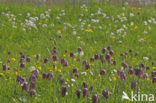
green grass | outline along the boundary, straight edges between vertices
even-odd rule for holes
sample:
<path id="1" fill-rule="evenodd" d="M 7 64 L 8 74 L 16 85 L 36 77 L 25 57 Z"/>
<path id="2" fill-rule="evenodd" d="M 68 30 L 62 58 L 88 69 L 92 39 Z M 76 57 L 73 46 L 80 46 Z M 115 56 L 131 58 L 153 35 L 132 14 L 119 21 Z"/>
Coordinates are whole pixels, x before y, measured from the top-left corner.
<path id="1" fill-rule="evenodd" d="M 82 4 L 75 7 L 70 6 L 58 7 L 52 7 L 44 5 L 39 6 L 26 4 L 22 5 L 14 4 L 8 4 L 0 3 L 0 59 L 1 65 L 6 64 L 11 68 L 9 71 L 3 71 L 2 66 L 0 68 L 0 103 L 23 103 L 19 98 L 25 98 L 27 103 L 88 103 L 92 102 L 92 97 L 94 94 L 98 94 L 100 103 L 113 103 L 125 102 L 129 103 L 131 101 L 121 100 L 123 90 L 124 91 L 129 94 L 133 91 L 136 93 L 140 87 L 140 93 L 145 94 L 156 94 L 156 84 L 152 83 L 151 73 L 156 70 L 152 69 L 152 67 L 156 67 L 155 61 L 156 57 L 156 24 L 153 23 L 152 19 L 156 19 L 156 7 L 144 7 L 140 8 L 125 6 L 118 6 L 93 4 L 91 6 L 86 6 L 87 11 L 81 8 Z M 30 73 L 30 69 L 32 66 L 36 67 L 41 66 L 40 75 L 36 81 L 37 87 L 35 89 L 37 93 L 36 97 L 31 98 L 27 92 L 23 91 L 19 83 L 16 82 L 17 75 L 14 68 L 18 68 L 18 74 L 26 78 L 27 82 L 29 82 Z M 128 74 L 128 70 L 125 70 L 127 79 L 126 81 L 121 81 L 117 74 L 112 75 L 110 72 L 115 69 L 120 70 L 123 62 L 130 66 L 131 64 L 134 68 L 139 68 L 140 63 L 144 63 L 145 67 L 150 65 L 151 71 L 142 70 L 148 74 L 150 81 L 142 79 L 144 77 L 138 78 L 134 73 L 132 77 Z M 97 54 L 101 54 L 103 46 L 110 46 L 114 52 L 113 59 L 117 61 L 117 66 L 105 62 L 103 66 L 100 60 L 91 63 L 90 58 Z M 68 89 L 68 94 L 64 97 L 61 96 L 61 86 L 59 83 L 59 71 L 54 70 L 53 65 L 60 69 L 64 79 L 69 85 L 73 84 L 73 86 L 69 87 L 65 85 Z M 94 89 L 89 94 L 89 98 L 83 98 L 83 87 L 82 85 L 85 80 L 89 86 L 93 85 Z M 26 57 L 31 57 L 31 63 L 25 63 L 25 68 L 20 68 L 19 58 L 20 59 L 19 52 L 22 51 Z M 50 57 L 54 46 L 56 46 L 58 51 L 57 55 L 58 59 L 57 63 L 51 62 Z M 78 54 L 73 60 L 69 55 L 70 51 L 76 53 L 78 47 L 81 47 L 84 54 L 81 58 Z M 39 19 L 34 23 L 38 29 L 25 25 L 26 21 L 30 19 L 30 17 L 36 17 Z M 42 78 L 42 73 L 48 73 L 52 70 L 55 77 L 49 81 Z M 91 65 L 91 71 L 86 70 L 82 63 L 86 59 Z M 110 95 L 108 99 L 103 99 L 101 92 L 106 89 L 109 91 Z M 68 62 L 68 67 L 64 68 L 60 63 L 61 58 L 65 57 Z M 129 51 L 130 48 L 134 52 L 127 57 L 121 57 L 120 54 Z M 136 90 L 131 90 L 131 81 L 137 81 L 138 85 Z M 72 73 L 72 68 L 77 68 L 80 77 L 76 78 Z M 49 16 L 44 19 L 40 18 L 40 14 L 44 13 L 50 9 L 52 10 L 48 12 Z M 106 69 L 106 75 L 99 77 L 100 69 Z M 81 89 L 81 98 L 78 99 L 75 92 L 79 89 Z M 49 57 L 49 63 L 44 65 L 44 59 Z M 121 34 L 117 33 L 117 29 L 125 28 L 124 29 Z M 36 54 L 40 54 L 40 59 L 38 62 L 35 57 Z M 91 22 L 91 19 L 99 19 L 98 23 Z M 16 60 L 9 63 L 6 62 L 12 58 L 16 58 Z M 58 16 L 64 10 L 65 12 L 65 16 Z M 96 14 L 100 7 L 102 14 Z M 80 64 L 75 60 L 80 57 L 81 59 Z M 109 79 L 114 77 L 118 80 L 109 81 Z M 87 72 L 87 76 L 82 75 L 81 72 Z M 94 32 L 85 32 L 90 28 Z M 136 52 L 140 53 L 138 57 L 134 56 Z M 143 57 L 148 57 L 150 60 L 143 60 Z M 135 15 L 133 17 L 129 16 L 131 12 Z M 126 21 L 120 22 L 126 16 Z M 82 28 L 82 22 L 86 21 L 84 26 Z M 140 37 L 145 41 L 139 42 Z M 74 77 L 75 82 L 69 81 Z M 148 22 L 148 25 L 144 25 L 144 21 Z M 42 27 L 43 23 L 47 25 L 47 27 Z M 29 18 L 26 13 L 31 13 Z M 114 38 L 112 38 L 111 33 L 114 33 Z M 72 35 L 74 31 L 76 31 L 76 35 Z M 11 51 L 11 55 L 8 55 L 8 51 Z M 64 23 L 70 24 L 72 26 L 65 25 Z M 49 39 L 52 37 L 56 42 Z M 13 27 L 13 23 L 15 23 L 16 28 Z M 8 21 L 14 18 L 17 20 Z M 135 25 L 130 25 L 132 21 Z M 62 31 L 59 35 L 57 31 Z M 68 53 L 64 53 L 67 48 Z M 152 20 L 151 24 L 147 21 Z M 124 32 L 127 34 L 123 37 Z M 81 14 L 85 14 L 82 18 Z M 90 15 L 94 13 L 94 17 Z M 91 27 L 87 27 L 90 23 Z M 67 30 L 63 28 L 67 26 Z M 148 31 L 147 35 L 144 31 Z M 58 38 L 61 34 L 62 38 Z M 118 42 L 122 40 L 122 44 Z M 105 56 L 108 52 L 102 55 Z M 125 25 L 127 29 L 122 26 Z M 92 76 L 90 72 L 94 73 Z M 60 18 L 58 21 L 57 16 Z M 105 13 L 107 17 L 104 17 Z M 150 26 L 151 30 L 148 29 Z M 15 16 L 10 16 L 12 14 Z M 101 29 L 98 27 L 101 26 Z M 54 26 L 50 25 L 54 24 Z"/>

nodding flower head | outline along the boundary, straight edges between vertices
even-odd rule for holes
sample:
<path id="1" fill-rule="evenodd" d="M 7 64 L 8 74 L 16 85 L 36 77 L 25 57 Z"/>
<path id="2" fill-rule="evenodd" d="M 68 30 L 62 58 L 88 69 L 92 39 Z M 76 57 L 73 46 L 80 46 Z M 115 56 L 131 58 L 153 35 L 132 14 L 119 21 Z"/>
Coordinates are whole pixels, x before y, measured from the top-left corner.
<path id="1" fill-rule="evenodd" d="M 29 86 L 27 82 L 24 82 L 22 85 L 22 90 L 27 91 L 29 91 Z"/>
<path id="2" fill-rule="evenodd" d="M 30 62 L 31 58 L 29 57 L 27 57 L 26 60 L 28 62 Z"/>
<path id="3" fill-rule="evenodd" d="M 128 75 L 133 75 L 133 71 L 135 71 L 133 69 L 129 69 L 128 73 L 130 74 Z"/>
<path id="4" fill-rule="evenodd" d="M 30 88 L 36 88 L 36 82 L 31 82 L 30 84 Z"/>
<path id="5" fill-rule="evenodd" d="M 129 49 L 129 52 L 132 53 L 134 51 L 131 49 Z"/>
<path id="6" fill-rule="evenodd" d="M 114 54 L 113 50 L 110 50 L 109 53 L 112 57 Z"/>
<path id="7" fill-rule="evenodd" d="M 82 48 L 80 47 L 78 47 L 78 52 L 79 54 L 82 50 Z"/>
<path id="8" fill-rule="evenodd" d="M 55 77 L 54 76 L 52 73 L 48 73 L 47 76 L 48 81 L 49 80 Z"/>
<path id="9" fill-rule="evenodd" d="M 84 88 L 88 88 L 88 83 L 84 82 L 83 81 L 83 86 Z"/>
<path id="10" fill-rule="evenodd" d="M 47 75 L 49 75 L 47 73 L 43 73 L 42 76 L 43 79 L 47 79 Z"/>
<path id="11" fill-rule="evenodd" d="M 141 69 L 135 69 L 135 75 L 140 76 L 138 77 L 142 77 L 144 73 Z"/>
<path id="12" fill-rule="evenodd" d="M 56 61 L 58 60 L 57 56 L 53 55 L 51 58 L 51 60 L 55 62 Z"/>
<path id="13" fill-rule="evenodd" d="M 156 77 L 153 77 L 152 79 L 152 83 L 155 83 L 156 85 Z"/>
<path id="14" fill-rule="evenodd" d="M 83 91 L 83 97 L 85 98 L 89 96 L 89 93 L 88 88 L 84 88 Z"/>
<path id="15" fill-rule="evenodd" d="M 32 89 L 32 91 L 31 89 L 29 93 L 30 97 L 32 97 L 36 96 L 36 90 Z"/>
<path id="16" fill-rule="evenodd" d="M 147 68 L 146 66 L 146 70 L 149 71 L 150 69 L 149 65 Z"/>
<path id="17" fill-rule="evenodd" d="M 74 58 L 73 57 L 75 56 L 73 52 L 70 52 L 70 57 Z"/>
<path id="18" fill-rule="evenodd" d="M 31 75 L 29 79 L 31 83 L 32 82 L 35 82 L 36 80 L 36 76 L 32 75 Z"/>
<path id="19" fill-rule="evenodd" d="M 95 93 L 92 97 L 92 103 L 97 103 L 99 100 L 99 96 L 96 94 Z"/>
<path id="20" fill-rule="evenodd" d="M 108 90 L 103 90 L 102 93 L 103 97 L 107 99 L 109 96 L 110 95 Z"/>
<path id="21" fill-rule="evenodd" d="M 152 71 L 152 77 L 156 77 L 156 71 Z"/>
<path id="22" fill-rule="evenodd" d="M 106 51 L 106 50 L 105 46 L 102 50 L 103 55 Z"/>
<path id="23" fill-rule="evenodd" d="M 142 69 L 146 67 L 145 66 L 144 63 L 141 63 L 140 65 L 140 69 L 141 67 Z"/>
<path id="24" fill-rule="evenodd" d="M 106 59 L 109 63 L 111 60 L 111 55 L 109 54 L 106 55 Z"/>
<path id="25" fill-rule="evenodd" d="M 136 89 L 137 85 L 138 85 L 137 82 L 133 81 L 131 84 L 131 89 Z"/>
<path id="26" fill-rule="evenodd" d="M 108 50 L 110 51 L 111 50 L 111 46 L 108 46 L 107 49 Z"/>
<path id="27" fill-rule="evenodd" d="M 39 70 L 36 69 L 32 71 L 32 73 L 37 79 L 39 76 Z"/>
<path id="28" fill-rule="evenodd" d="M 103 70 L 100 70 L 100 75 L 105 75 L 106 73 L 105 69 L 101 69 Z"/>
<path id="29" fill-rule="evenodd" d="M 21 68 L 24 68 L 25 66 L 24 62 L 23 64 L 22 62 L 20 65 Z"/>
<path id="30" fill-rule="evenodd" d="M 79 99 L 81 95 L 81 90 L 79 89 L 80 90 L 76 90 L 76 94 Z"/>
<path id="31" fill-rule="evenodd" d="M 37 61 L 38 59 L 39 61 L 40 56 L 38 53 L 36 56 Z"/>
<path id="32" fill-rule="evenodd" d="M 124 81 L 125 79 L 126 81 L 126 73 L 124 72 L 120 72 L 120 79 Z"/>
<path id="33" fill-rule="evenodd" d="M 3 69 L 4 71 L 8 70 L 8 68 L 6 64 L 3 64 Z"/>
<path id="34" fill-rule="evenodd" d="M 75 67 L 73 70 L 73 74 L 74 72 L 75 74 L 79 72 L 78 71 Z"/>
<path id="35" fill-rule="evenodd" d="M 63 85 L 65 84 L 65 81 L 62 77 L 59 82 L 62 86 Z"/>
<path id="36" fill-rule="evenodd" d="M 61 92 L 63 98 L 67 93 L 67 87 L 62 87 Z"/>
<path id="37" fill-rule="evenodd" d="M 47 59 L 49 58 L 45 58 L 44 61 L 45 64 L 47 64 L 49 60 Z"/>
<path id="38" fill-rule="evenodd" d="M 99 55 L 97 54 L 94 55 L 95 60 L 98 60 L 99 59 Z"/>

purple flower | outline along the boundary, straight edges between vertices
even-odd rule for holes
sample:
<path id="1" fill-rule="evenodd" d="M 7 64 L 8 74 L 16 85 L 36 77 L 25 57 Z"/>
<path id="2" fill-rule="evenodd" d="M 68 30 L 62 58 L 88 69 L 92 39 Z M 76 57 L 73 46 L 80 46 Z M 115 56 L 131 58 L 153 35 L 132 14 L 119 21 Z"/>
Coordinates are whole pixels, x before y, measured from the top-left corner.
<path id="1" fill-rule="evenodd" d="M 88 88 L 88 83 L 84 82 L 83 81 L 83 86 L 84 88 Z"/>
<path id="2" fill-rule="evenodd" d="M 83 97 L 85 98 L 89 96 L 89 93 L 88 88 L 84 88 L 83 91 Z"/>
<path id="3" fill-rule="evenodd" d="M 152 79 L 152 83 L 156 84 L 156 77 L 153 77 Z"/>
<path id="4" fill-rule="evenodd" d="M 26 61 L 29 62 L 30 62 L 31 58 L 30 60 L 30 57 L 27 57 Z"/>
<path id="5" fill-rule="evenodd" d="M 96 94 L 95 93 L 92 97 L 92 103 L 97 103 L 99 100 L 99 96 Z"/>
<path id="6" fill-rule="evenodd" d="M 75 67 L 73 70 L 73 74 L 74 72 L 75 74 L 79 72 L 78 71 Z"/>
<path id="7" fill-rule="evenodd" d="M 105 69 L 101 69 L 103 70 L 100 70 L 100 75 L 105 75 L 106 73 Z"/>
<path id="8" fill-rule="evenodd" d="M 136 89 L 137 85 L 138 85 L 137 82 L 133 81 L 131 84 L 131 89 Z"/>
<path id="9" fill-rule="evenodd" d="M 78 52 L 79 54 L 82 50 L 82 48 L 80 47 L 78 47 Z"/>
<path id="10" fill-rule="evenodd" d="M 81 95 L 81 90 L 79 89 L 80 90 L 76 90 L 76 94 L 79 99 Z"/>
<path id="11" fill-rule="evenodd" d="M 28 83 L 24 82 L 22 85 L 22 90 L 27 91 L 29 91 L 29 87 Z"/>
<path id="12" fill-rule="evenodd" d="M 31 82 L 30 84 L 30 88 L 36 88 L 36 82 Z"/>
<path id="13" fill-rule="evenodd" d="M 66 94 L 67 92 L 67 87 L 62 87 L 61 92 L 63 98 Z"/>
<path id="14" fill-rule="evenodd" d="M 103 97 L 107 99 L 109 96 L 109 91 L 107 90 L 103 90 L 102 93 Z"/>
<path id="15" fill-rule="evenodd" d="M 33 88 L 32 91 L 31 89 L 29 93 L 30 97 L 36 96 L 36 92 Z"/>

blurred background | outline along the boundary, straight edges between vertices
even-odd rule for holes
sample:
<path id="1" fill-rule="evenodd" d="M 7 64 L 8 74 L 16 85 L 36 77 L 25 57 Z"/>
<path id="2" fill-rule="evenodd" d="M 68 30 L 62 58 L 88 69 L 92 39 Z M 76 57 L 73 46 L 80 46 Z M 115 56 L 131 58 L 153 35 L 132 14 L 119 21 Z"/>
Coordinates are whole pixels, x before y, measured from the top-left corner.
<path id="1" fill-rule="evenodd" d="M 19 4 L 28 3 L 33 3 L 38 5 L 42 4 L 51 5 L 65 5 L 65 3 L 67 3 L 72 5 L 81 4 L 85 4 L 83 3 L 88 4 L 93 3 L 95 2 L 100 4 L 109 3 L 119 5 L 127 5 L 142 6 L 156 6 L 156 0 L 0 0 L 0 2 L 13 3 L 21 3 Z"/>

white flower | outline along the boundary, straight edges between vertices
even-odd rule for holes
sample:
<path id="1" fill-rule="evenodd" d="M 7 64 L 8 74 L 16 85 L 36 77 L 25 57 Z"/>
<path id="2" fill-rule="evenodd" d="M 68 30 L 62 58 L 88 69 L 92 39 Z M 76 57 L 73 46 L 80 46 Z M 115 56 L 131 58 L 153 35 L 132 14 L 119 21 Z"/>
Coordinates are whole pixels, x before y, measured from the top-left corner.
<path id="1" fill-rule="evenodd" d="M 135 15 L 132 13 L 130 13 L 130 16 L 133 17 Z"/>
<path id="2" fill-rule="evenodd" d="M 42 26 L 43 28 L 47 27 L 47 24 L 43 24 Z"/>
<path id="3" fill-rule="evenodd" d="M 144 60 L 149 60 L 149 58 L 147 57 L 143 57 Z"/>
<path id="4" fill-rule="evenodd" d="M 144 38 L 141 38 L 137 41 L 141 42 L 144 41 Z"/>
<path id="5" fill-rule="evenodd" d="M 71 79 L 72 82 L 75 82 L 75 79 Z"/>
<path id="6" fill-rule="evenodd" d="M 85 54 L 84 53 L 82 50 L 80 53 L 80 57 L 81 57 Z"/>
<path id="7" fill-rule="evenodd" d="M 78 33 L 75 31 L 73 31 L 73 35 L 76 35 Z"/>
<path id="8" fill-rule="evenodd" d="M 93 72 L 90 71 L 90 74 L 93 75 Z"/>
<path id="9" fill-rule="evenodd" d="M 85 72 L 81 72 L 81 74 L 86 76 L 88 74 Z"/>
<path id="10" fill-rule="evenodd" d="M 144 25 L 148 25 L 147 21 L 144 21 Z"/>

